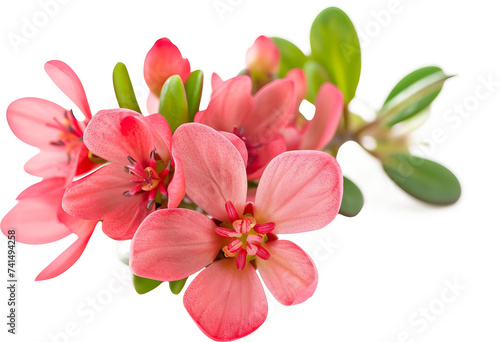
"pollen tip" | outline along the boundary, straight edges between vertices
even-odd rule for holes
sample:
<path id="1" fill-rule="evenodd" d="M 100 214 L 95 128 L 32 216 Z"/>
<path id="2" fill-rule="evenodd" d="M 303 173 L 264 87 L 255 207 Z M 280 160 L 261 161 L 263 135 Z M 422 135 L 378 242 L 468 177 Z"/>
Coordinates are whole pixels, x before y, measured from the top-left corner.
<path id="1" fill-rule="evenodd" d="M 127 156 L 128 161 L 133 165 L 137 162 L 130 156 Z"/>
<path id="2" fill-rule="evenodd" d="M 149 200 L 147 205 L 147 209 L 150 210 L 152 209 L 153 205 L 155 202 L 154 198 L 153 200 Z"/>
<path id="3" fill-rule="evenodd" d="M 129 191 L 125 191 L 123 194 L 123 196 L 127 197 L 131 197 L 132 195 Z"/>
<path id="4" fill-rule="evenodd" d="M 126 166 L 124 166 L 124 171 L 129 174 L 131 173 L 130 168 Z"/>

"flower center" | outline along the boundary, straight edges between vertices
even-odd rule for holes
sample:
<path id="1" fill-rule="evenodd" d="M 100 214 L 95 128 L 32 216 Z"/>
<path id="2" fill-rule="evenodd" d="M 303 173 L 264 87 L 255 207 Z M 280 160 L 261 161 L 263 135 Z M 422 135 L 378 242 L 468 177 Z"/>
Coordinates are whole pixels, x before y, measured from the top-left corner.
<path id="1" fill-rule="evenodd" d="M 80 144 L 83 140 L 83 130 L 79 121 L 75 117 L 72 110 L 65 112 L 63 121 L 61 121 L 57 118 L 54 117 L 54 122 L 46 125 L 59 130 L 60 132 L 56 140 L 50 142 L 51 145 L 65 147 L 69 162 L 70 156 L 72 150 Z"/>
<path id="2" fill-rule="evenodd" d="M 171 179 L 171 171 L 173 171 L 173 167 L 170 160 L 167 165 L 154 151 L 152 151 L 150 157 L 149 163 L 146 165 L 142 165 L 129 156 L 128 159 L 131 165 L 123 167 L 126 173 L 131 174 L 130 182 L 135 184 L 131 189 L 123 193 L 124 196 L 129 197 L 142 192 L 149 192 L 148 202 L 147 207 L 149 211 L 155 203 L 159 206 L 167 199 L 167 185 Z"/>
<path id="3" fill-rule="evenodd" d="M 258 224 L 252 213 L 245 213 L 241 218 L 238 214 L 232 202 L 228 201 L 226 204 L 226 211 L 231 222 L 225 222 L 220 224 L 216 229 L 216 233 L 220 236 L 226 238 L 230 238 L 231 242 L 222 249 L 226 257 L 236 257 L 236 265 L 239 270 L 243 270 L 247 261 L 251 261 L 257 257 L 266 260 L 270 258 L 270 254 L 262 245 L 268 240 L 266 235 L 276 228 L 274 222 Z"/>
<path id="4" fill-rule="evenodd" d="M 242 127 L 234 127 L 233 129 L 233 133 L 243 141 L 248 152 L 248 164 L 247 168 L 249 174 L 255 171 L 261 167 L 261 165 L 257 165 L 255 164 L 259 164 L 258 156 L 259 158 L 258 150 L 263 146 L 261 145 L 255 145 L 248 141 L 248 140 L 244 135 L 244 128 Z M 252 171 L 251 170 L 251 169 L 256 169 Z"/>

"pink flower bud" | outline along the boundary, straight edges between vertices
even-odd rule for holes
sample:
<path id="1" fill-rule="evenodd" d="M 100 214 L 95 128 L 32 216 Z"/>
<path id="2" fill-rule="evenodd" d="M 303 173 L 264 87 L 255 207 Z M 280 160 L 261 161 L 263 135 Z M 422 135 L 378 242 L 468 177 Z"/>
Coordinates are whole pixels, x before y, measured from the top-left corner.
<path id="1" fill-rule="evenodd" d="M 265 74 L 273 74 L 277 73 L 279 65 L 280 58 L 280 54 L 279 50 L 277 46 L 272 40 L 273 39 L 263 36 L 259 36 L 256 40 L 252 46 L 248 49 L 246 57 L 246 62 L 248 69 L 254 72 Z"/>

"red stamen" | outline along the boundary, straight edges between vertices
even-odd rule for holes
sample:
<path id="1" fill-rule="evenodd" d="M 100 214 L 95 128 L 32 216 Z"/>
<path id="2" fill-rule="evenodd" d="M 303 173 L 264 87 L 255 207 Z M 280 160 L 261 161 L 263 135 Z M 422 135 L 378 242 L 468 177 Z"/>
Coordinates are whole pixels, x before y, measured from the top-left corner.
<path id="1" fill-rule="evenodd" d="M 239 219 L 239 216 L 232 202 L 231 201 L 227 201 L 225 204 L 225 208 L 228 216 L 231 222 L 233 222 Z"/>

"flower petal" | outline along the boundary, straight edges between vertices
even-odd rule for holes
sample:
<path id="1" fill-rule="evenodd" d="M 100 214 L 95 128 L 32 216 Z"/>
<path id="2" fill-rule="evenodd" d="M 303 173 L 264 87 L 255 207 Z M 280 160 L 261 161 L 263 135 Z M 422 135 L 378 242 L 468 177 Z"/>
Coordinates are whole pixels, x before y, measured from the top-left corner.
<path id="1" fill-rule="evenodd" d="M 19 203 L 11 210 L 7 214 L 1 221 L 1 230 L 5 236 L 9 230 L 16 230 L 16 241 L 28 244 L 43 244 L 56 241 L 69 235 L 72 232 L 59 220 L 57 215 L 58 211 L 61 207 L 61 202 L 64 192 L 65 178 L 53 178 L 47 179 L 28 188 L 17 197 Z"/>
<path id="2" fill-rule="evenodd" d="M 159 97 L 162 87 L 168 78 L 173 75 L 179 75 L 184 83 L 190 75 L 190 65 L 188 60 L 183 58 L 178 48 L 167 38 L 162 38 L 157 41 L 147 54 L 144 65 L 144 75 L 147 85 L 154 94 Z"/>
<path id="3" fill-rule="evenodd" d="M 305 74 L 303 70 L 299 68 L 294 68 L 287 73 L 286 78 L 291 80 L 294 82 L 294 86 L 296 98 L 296 102 L 295 111 L 297 112 L 302 102 L 306 96 L 307 88 L 307 82 Z"/>
<path id="4" fill-rule="evenodd" d="M 273 140 L 291 119 L 295 107 L 294 92 L 294 85 L 293 81 L 286 79 L 279 79 L 267 84 L 256 93 L 251 114 L 245 116 L 241 127 L 243 127 L 243 135 L 254 145 L 265 144 Z"/>
<path id="5" fill-rule="evenodd" d="M 64 148 L 60 146 L 52 145 L 51 142 L 59 140 L 60 130 L 48 125 L 56 124 L 55 118 L 63 122 L 66 109 L 52 102 L 37 98 L 23 98 L 15 101 L 10 104 L 7 110 L 7 121 L 12 131 L 19 139 L 28 144 L 39 148 L 42 150 L 48 150 L 64 152 Z"/>
<path id="6" fill-rule="evenodd" d="M 292 305 L 301 303 L 313 295 L 316 289 L 318 281 L 318 275 L 317 270 L 313 261 L 301 248 L 291 241 L 281 240 L 274 240 L 263 245 L 272 256 L 267 260 L 256 258 L 257 267 L 263 281 L 278 302 L 284 305 Z"/>
<path id="7" fill-rule="evenodd" d="M 62 177 L 66 178 L 70 172 L 70 166 L 68 162 L 68 155 L 62 151 L 42 151 L 33 157 L 25 164 L 24 169 L 27 173 L 36 176 L 46 178 L 58 177 Z"/>
<path id="8" fill-rule="evenodd" d="M 63 199 L 63 208 L 69 214 L 78 218 L 89 220 L 103 220 L 103 230 L 105 234 L 114 239 L 119 240 L 131 239 L 134 233 L 147 215 L 155 209 L 147 210 L 148 192 L 141 192 L 129 197 L 122 196 L 124 192 L 130 190 L 133 186 L 130 182 L 130 176 L 123 170 L 123 166 L 112 164 L 103 167 L 91 174 L 74 183 L 66 192 Z"/>
<path id="9" fill-rule="evenodd" d="M 170 153 L 172 137 L 172 132 L 168 122 L 165 117 L 160 114 L 153 114 L 143 117 L 138 117 L 143 119 L 150 127 L 154 138 L 156 151 L 160 156 L 162 160 L 166 161 L 170 161 Z"/>
<path id="10" fill-rule="evenodd" d="M 150 155 L 151 151 L 155 149 L 155 145 L 151 129 L 147 123 L 140 119 L 140 114 L 130 110 L 122 109 L 116 109 L 112 110 L 103 110 L 98 112 L 89 123 L 84 134 L 84 143 L 92 153 L 106 160 L 118 163 L 122 165 L 129 165 L 130 163 L 127 158 L 129 156 L 143 165 L 149 163 Z"/>
<path id="11" fill-rule="evenodd" d="M 252 84 L 250 77 L 244 75 L 235 77 L 224 82 L 217 87 L 212 94 L 210 103 L 204 113 L 197 118 L 197 122 L 207 125 L 217 130 L 233 133 L 235 128 L 239 128 L 244 120 L 251 112 L 253 104 L 253 98 L 251 94 Z"/>
<path id="12" fill-rule="evenodd" d="M 75 103 L 88 120 L 90 120 L 92 116 L 83 86 L 80 80 L 76 74 L 68 65 L 61 61 L 55 60 L 45 63 L 45 70 L 54 83 L 58 86 L 59 89 Z"/>
<path id="13" fill-rule="evenodd" d="M 58 276 L 70 268 L 80 257 L 85 249 L 98 221 L 91 221 L 79 220 L 81 226 L 80 228 L 81 232 L 78 236 L 78 239 L 71 245 L 49 265 L 36 277 L 36 281 L 47 280 Z"/>
<path id="14" fill-rule="evenodd" d="M 333 220 L 339 211 L 343 192 L 343 179 L 339 165 L 333 157 L 323 152 L 315 151 L 291 151 L 282 154 L 272 160 L 265 170 L 258 187 L 255 202 L 255 214 L 258 222 L 272 222 L 276 224 L 275 234 L 304 232 L 323 228 Z"/>
<path id="15" fill-rule="evenodd" d="M 246 147 L 244 142 L 237 136 L 234 134 L 222 131 L 219 131 L 219 133 L 226 137 L 237 149 L 240 153 L 244 161 L 245 165 L 245 167 L 247 166 L 248 158 L 248 151 Z"/>
<path id="16" fill-rule="evenodd" d="M 315 101 L 316 111 L 312 120 L 308 122 L 304 131 L 300 149 L 309 150 L 319 150 L 328 144 L 334 135 L 343 112 L 344 102 L 342 92 L 331 83 L 324 83 L 319 90 Z"/>
<path id="17" fill-rule="evenodd" d="M 159 107 L 159 97 L 154 94 L 155 93 L 150 92 L 147 99 L 147 109 L 150 114 L 158 113 Z"/>
<path id="18" fill-rule="evenodd" d="M 287 149 L 286 143 L 282 135 L 277 135 L 275 139 L 268 143 L 259 147 L 254 149 L 250 152 L 249 159 L 251 162 L 247 168 L 247 177 L 251 180 L 260 179 L 263 173 L 265 168 L 272 159 L 278 155 L 286 151 Z"/>
<path id="19" fill-rule="evenodd" d="M 200 207 L 213 217 L 223 221 L 229 220 L 225 209 L 225 203 L 230 200 L 234 205 L 238 213 L 242 213 L 244 208 L 247 188 L 247 178 L 243 159 L 240 153 L 230 141 L 212 128 L 196 123 L 189 123 L 181 126 L 177 129 L 173 137 L 173 154 L 182 164 L 186 185 L 186 194 Z"/>
<path id="20" fill-rule="evenodd" d="M 206 216 L 193 210 L 181 209 L 167 209 L 157 211 L 146 218 L 137 231 L 132 241 L 130 260 L 130 265 L 133 273 L 139 276 L 164 281 L 172 281 L 186 278 L 213 262 L 218 253 L 223 246 L 223 240 L 215 232 L 216 226 L 213 221 Z"/>
<path id="21" fill-rule="evenodd" d="M 216 73 L 213 73 L 212 76 L 211 80 L 212 94 L 213 95 L 218 87 L 224 83 L 224 82 L 220 76 Z"/>
<path id="22" fill-rule="evenodd" d="M 199 327 L 207 336 L 217 341 L 231 341 L 248 335 L 260 327 L 267 317 L 268 306 L 263 288 L 254 268 L 249 265 L 240 271 L 236 267 L 234 260 L 226 259 L 215 262 L 197 276 L 188 288 L 184 296 L 184 304 L 188 312 Z"/>

